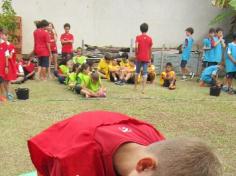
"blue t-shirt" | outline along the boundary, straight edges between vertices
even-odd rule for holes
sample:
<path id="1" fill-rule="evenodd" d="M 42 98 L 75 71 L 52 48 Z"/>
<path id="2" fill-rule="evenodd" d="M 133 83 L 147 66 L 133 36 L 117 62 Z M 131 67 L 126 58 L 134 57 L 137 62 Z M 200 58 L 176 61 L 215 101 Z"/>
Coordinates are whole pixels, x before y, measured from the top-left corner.
<path id="1" fill-rule="evenodd" d="M 212 62 L 216 62 L 219 63 L 222 61 L 223 49 L 221 42 L 219 43 L 214 48 L 214 58 Z M 219 40 L 219 38 L 218 37 L 214 37 L 214 42 L 218 42 Z"/>
<path id="2" fill-rule="evenodd" d="M 190 59 L 192 48 L 194 41 L 192 37 L 187 37 L 185 40 L 183 51 L 182 56 L 182 60 L 188 61 Z"/>
<path id="3" fill-rule="evenodd" d="M 212 46 L 211 39 L 209 38 L 205 38 L 203 41 L 203 46 L 206 48 L 210 48 L 212 49 L 206 50 L 204 51 L 203 60 L 203 61 L 212 62 L 213 62 L 214 58 L 214 47 L 213 49 Z"/>
<path id="4" fill-rule="evenodd" d="M 227 50 L 225 62 L 226 67 L 226 71 L 227 73 L 232 72 L 236 72 L 236 64 L 233 63 L 230 59 L 228 55 L 228 54 L 232 55 L 232 56 L 236 61 L 236 44 L 232 42 L 232 43 L 229 44 L 227 49 L 226 52 Z"/>
<path id="5" fill-rule="evenodd" d="M 218 65 L 214 65 L 214 66 L 207 67 L 202 73 L 201 78 L 201 80 L 209 83 L 212 81 L 212 75 L 216 75 L 218 71 L 219 67 Z"/>

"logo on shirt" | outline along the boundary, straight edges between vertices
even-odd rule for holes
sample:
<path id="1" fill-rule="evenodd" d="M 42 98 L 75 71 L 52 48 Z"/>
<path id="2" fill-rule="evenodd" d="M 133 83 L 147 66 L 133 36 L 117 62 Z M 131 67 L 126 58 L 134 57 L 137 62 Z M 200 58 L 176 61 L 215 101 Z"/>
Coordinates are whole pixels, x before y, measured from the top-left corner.
<path id="1" fill-rule="evenodd" d="M 132 130 L 126 127 L 119 127 L 120 128 L 118 129 L 124 133 L 128 133 L 132 132 Z"/>

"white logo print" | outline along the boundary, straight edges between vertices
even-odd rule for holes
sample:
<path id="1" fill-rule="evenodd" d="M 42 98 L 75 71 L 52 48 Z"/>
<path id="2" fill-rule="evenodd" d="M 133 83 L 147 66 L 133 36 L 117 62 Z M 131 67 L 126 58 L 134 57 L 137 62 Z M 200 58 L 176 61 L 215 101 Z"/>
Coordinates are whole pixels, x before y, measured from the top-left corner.
<path id="1" fill-rule="evenodd" d="M 124 133 L 128 133 L 132 132 L 132 130 L 126 127 L 119 127 L 119 131 L 120 130 Z"/>

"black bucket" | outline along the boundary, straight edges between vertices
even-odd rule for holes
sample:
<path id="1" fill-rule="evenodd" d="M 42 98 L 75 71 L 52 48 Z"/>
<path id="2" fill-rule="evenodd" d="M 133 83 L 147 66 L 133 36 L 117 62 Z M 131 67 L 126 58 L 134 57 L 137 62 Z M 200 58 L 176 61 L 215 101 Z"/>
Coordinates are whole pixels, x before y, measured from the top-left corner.
<path id="1" fill-rule="evenodd" d="M 220 96 L 221 91 L 221 87 L 215 86 L 211 87 L 210 88 L 210 95 L 213 96 Z"/>
<path id="2" fill-rule="evenodd" d="M 17 88 L 19 89 L 15 89 L 16 94 L 17 98 L 17 99 L 21 100 L 25 100 L 29 99 L 29 89 L 27 88 Z"/>

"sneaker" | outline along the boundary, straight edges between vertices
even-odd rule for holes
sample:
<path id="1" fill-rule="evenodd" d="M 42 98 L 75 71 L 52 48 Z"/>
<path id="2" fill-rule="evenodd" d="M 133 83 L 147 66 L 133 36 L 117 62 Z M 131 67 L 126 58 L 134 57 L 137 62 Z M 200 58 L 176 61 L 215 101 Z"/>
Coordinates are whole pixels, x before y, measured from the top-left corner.
<path id="1" fill-rule="evenodd" d="M 7 94 L 7 98 L 9 101 L 13 101 L 14 99 L 14 95 L 10 93 Z"/>
<path id="2" fill-rule="evenodd" d="M 190 75 L 190 79 L 193 79 L 195 75 L 195 73 L 191 72 Z"/>
<path id="3" fill-rule="evenodd" d="M 233 88 L 229 88 L 228 92 L 231 96 L 232 94 L 233 96 L 234 92 Z"/>
<path id="4" fill-rule="evenodd" d="M 228 86 L 223 86 L 222 89 L 223 92 L 228 92 L 229 90 Z"/>
<path id="5" fill-rule="evenodd" d="M 187 79 L 187 77 L 186 76 L 182 76 L 181 80 L 184 81 L 188 80 Z"/>
<path id="6" fill-rule="evenodd" d="M 7 101 L 6 97 L 2 96 L 0 96 L 0 102 L 6 102 Z"/>

